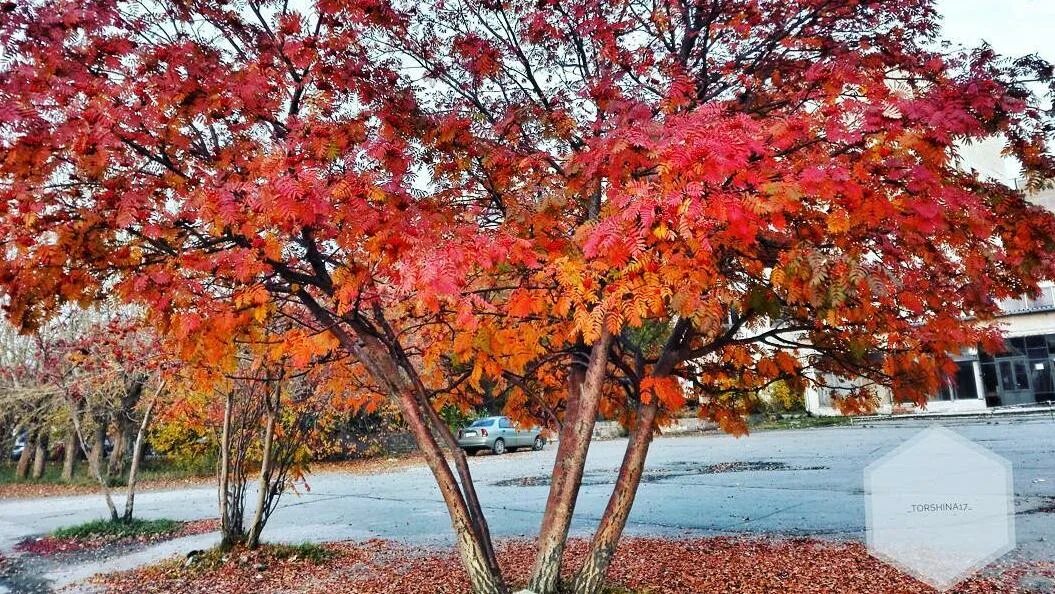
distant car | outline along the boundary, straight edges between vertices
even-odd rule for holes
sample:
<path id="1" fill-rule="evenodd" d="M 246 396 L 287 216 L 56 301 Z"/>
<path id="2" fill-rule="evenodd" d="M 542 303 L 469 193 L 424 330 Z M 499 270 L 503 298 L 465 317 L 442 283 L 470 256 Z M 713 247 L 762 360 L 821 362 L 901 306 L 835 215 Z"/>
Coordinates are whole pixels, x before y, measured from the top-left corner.
<path id="1" fill-rule="evenodd" d="M 491 450 L 494 454 L 499 455 L 522 448 L 530 448 L 534 450 L 542 450 L 545 445 L 545 439 L 538 428 L 526 429 L 517 427 L 509 418 L 502 416 L 480 418 L 467 427 L 460 429 L 458 433 L 458 443 L 461 448 L 471 455 L 483 450 Z"/>
<path id="2" fill-rule="evenodd" d="M 26 446 L 27 439 L 25 434 L 23 433 L 16 436 L 10 456 L 11 461 L 17 461 L 21 456 Z"/>

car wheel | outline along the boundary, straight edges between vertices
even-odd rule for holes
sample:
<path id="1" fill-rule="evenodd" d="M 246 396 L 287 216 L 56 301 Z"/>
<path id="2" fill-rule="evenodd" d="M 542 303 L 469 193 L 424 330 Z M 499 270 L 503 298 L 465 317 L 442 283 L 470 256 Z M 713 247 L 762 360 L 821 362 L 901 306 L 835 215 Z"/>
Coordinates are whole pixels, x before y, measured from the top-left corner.
<path id="1" fill-rule="evenodd" d="M 535 451 L 540 451 L 544 448 L 545 440 L 541 436 L 537 436 L 534 441 L 532 449 Z"/>
<path id="2" fill-rule="evenodd" d="M 498 438 L 494 443 L 492 450 L 495 455 L 503 455 L 506 451 L 506 446 L 504 441 L 502 438 Z"/>
<path id="3" fill-rule="evenodd" d="M 463 448 L 467 456 L 472 456 L 476 454 L 478 449 L 474 448 Z"/>

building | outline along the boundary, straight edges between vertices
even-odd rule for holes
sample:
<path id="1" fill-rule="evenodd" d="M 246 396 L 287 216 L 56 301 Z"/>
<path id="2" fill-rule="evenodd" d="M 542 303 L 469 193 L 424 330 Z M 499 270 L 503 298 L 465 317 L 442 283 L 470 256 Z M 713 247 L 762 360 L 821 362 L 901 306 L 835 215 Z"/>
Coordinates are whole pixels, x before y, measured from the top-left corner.
<path id="1" fill-rule="evenodd" d="M 998 355 L 992 355 L 973 349 L 957 357 L 958 371 L 938 394 L 933 395 L 924 409 L 928 412 L 970 412 L 997 406 L 1025 405 L 1055 401 L 1055 283 L 1043 282 L 1040 296 L 1033 298 L 1022 298 L 1002 302 L 1001 307 L 1004 314 L 998 321 L 1003 329 L 1007 351 Z M 807 410 L 817 415 L 836 415 L 841 414 L 831 404 L 830 396 L 818 390 L 808 390 L 805 396 Z M 1055 211 L 1055 190 L 1047 190 L 1031 197 L 1031 201 Z M 889 395 L 880 404 L 879 413 L 889 413 L 895 411 Z M 920 409 L 899 405 L 907 412 Z"/>

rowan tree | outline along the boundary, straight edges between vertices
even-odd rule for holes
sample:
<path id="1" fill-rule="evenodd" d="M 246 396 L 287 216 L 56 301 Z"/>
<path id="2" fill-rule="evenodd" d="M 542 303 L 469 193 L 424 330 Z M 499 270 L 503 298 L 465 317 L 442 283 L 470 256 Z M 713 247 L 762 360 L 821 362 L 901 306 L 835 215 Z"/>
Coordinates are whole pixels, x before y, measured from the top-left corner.
<path id="1" fill-rule="evenodd" d="M 397 402 L 440 486 L 475 593 L 505 591 L 467 463 L 435 409 L 501 391 L 514 414 L 545 414 L 560 424 L 561 438 L 530 588 L 541 594 L 554 592 L 596 413 L 603 405 L 635 425 L 614 491 L 574 591 L 596 592 L 629 513 L 655 424 L 697 396 L 726 430 L 742 431 L 743 396 L 779 380 L 850 389 L 839 399 L 848 409 L 867 408 L 880 384 L 904 400 L 923 400 L 962 347 L 994 342 L 995 300 L 1035 290 L 1038 278 L 1052 276 L 1053 219 L 1011 189 L 982 179 L 956 163 L 960 143 L 1001 134 L 1035 184 L 1053 173 L 1045 141 L 1051 125 L 1027 81 L 1050 77 L 1050 67 L 1035 58 L 1005 61 L 989 50 L 956 51 L 937 45 L 937 17 L 930 0 L 717 0 L 693 3 L 628 0 L 389 2 L 243 2 L 83 2 L 7 4 L 0 32 L 9 59 L 0 72 L 4 238 L 10 246 L 0 270 L 12 319 L 32 327 L 64 301 L 90 301 L 110 292 L 141 304 L 192 360 L 230 360 L 236 352 L 228 337 L 274 313 L 294 321 L 283 342 L 304 361 L 342 354 L 351 358 L 373 391 Z"/>
<path id="2" fill-rule="evenodd" d="M 922 402 L 953 369 L 949 354 L 980 344 L 999 349 L 993 320 L 998 299 L 1035 290 L 1036 280 L 1052 277 L 1052 215 L 1025 202 L 1021 193 L 979 177 L 957 158 L 960 145 L 1001 135 L 1034 189 L 1051 176 L 1050 118 L 1031 84 L 1051 84 L 1051 67 L 1035 57 L 1007 61 L 986 48 L 961 50 L 939 44 L 937 14 L 929 1 L 497 2 L 466 0 L 415 12 L 411 5 L 376 43 L 422 69 L 414 91 L 438 123 L 425 138 L 440 193 L 491 205 L 485 222 L 532 245 L 534 260 L 497 272 L 484 301 L 507 316 L 466 317 L 454 340 L 460 359 L 474 362 L 472 377 L 506 378 L 519 390 L 563 412 L 561 438 L 531 589 L 554 592 L 594 417 L 599 408 L 624 415 L 634 427 L 623 466 L 587 561 L 572 585 L 578 592 L 596 592 L 629 512 L 655 421 L 695 400 L 727 430 L 742 434 L 748 396 L 778 381 L 830 391 L 847 412 L 874 407 L 878 388 L 891 389 L 896 400 Z"/>

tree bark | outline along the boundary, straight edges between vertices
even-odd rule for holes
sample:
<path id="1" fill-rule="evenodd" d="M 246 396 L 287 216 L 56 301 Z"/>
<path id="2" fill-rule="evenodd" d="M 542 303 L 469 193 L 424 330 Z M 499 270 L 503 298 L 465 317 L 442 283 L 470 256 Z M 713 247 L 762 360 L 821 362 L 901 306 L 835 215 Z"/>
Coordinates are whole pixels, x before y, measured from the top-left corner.
<path id="1" fill-rule="evenodd" d="M 419 381 L 415 381 L 416 392 L 418 403 L 432 427 L 435 434 L 440 436 L 454 461 L 460 484 L 474 529 L 481 544 L 489 566 L 493 574 L 497 576 L 501 575 L 487 521 L 482 509 L 473 481 L 465 452 L 459 445 L 450 428 L 442 419 L 428 400 L 420 395 L 426 393 L 425 388 Z"/>
<path id="2" fill-rule="evenodd" d="M 105 453 L 106 429 L 106 423 L 104 418 L 96 417 L 93 433 L 92 446 L 87 452 L 89 467 L 95 468 L 101 467 Z"/>
<path id="3" fill-rule="evenodd" d="M 276 418 L 278 414 L 279 398 L 279 393 L 276 387 L 275 392 L 275 401 L 267 404 L 266 411 L 266 422 L 262 450 L 261 465 L 258 486 L 256 510 L 250 528 L 247 544 L 248 548 L 253 549 L 258 548 L 260 535 L 264 526 L 266 510 L 271 494 L 271 467 Z"/>
<path id="4" fill-rule="evenodd" d="M 458 542 L 458 547 L 474 594 L 503 594 L 506 590 L 500 576 L 495 573 L 467 506 L 454 475 L 444 457 L 442 449 L 430 430 L 414 396 L 409 391 L 400 396 L 401 408 L 405 419 L 415 436 L 428 465 L 433 473 L 449 511 L 452 523 Z"/>
<path id="5" fill-rule="evenodd" d="M 117 423 L 118 428 L 115 438 L 116 439 L 108 459 L 107 468 L 107 474 L 112 477 L 120 477 L 123 473 L 123 456 L 126 444 L 126 436 L 123 423 Z M 119 413 L 120 417 L 124 413 Z"/>
<path id="6" fill-rule="evenodd" d="M 628 519 L 639 485 L 648 451 L 653 435 L 657 410 L 657 405 L 654 401 L 641 407 L 638 421 L 629 439 L 618 477 L 607 506 L 593 538 L 587 558 L 574 579 L 572 590 L 575 594 L 598 594 L 601 590 L 606 573 Z"/>
<path id="7" fill-rule="evenodd" d="M 349 323 L 354 334 L 345 326 L 346 320 L 339 320 L 328 310 L 323 307 L 305 290 L 301 289 L 296 295 L 319 321 L 327 327 L 343 348 L 362 364 L 370 376 L 398 405 L 436 481 L 446 504 L 457 539 L 458 548 L 474 594 L 504 594 L 507 590 L 495 563 L 489 557 L 490 543 L 485 543 L 480 527 L 485 524 L 482 515 L 474 517 L 462 488 L 471 489 L 471 476 L 460 486 L 445 457 L 442 449 L 430 428 L 426 408 L 430 408 L 426 394 L 415 393 L 420 389 L 420 383 L 414 384 L 405 377 L 396 356 L 378 337 Z"/>
<path id="8" fill-rule="evenodd" d="M 16 467 L 15 476 L 16 480 L 26 480 L 29 476 L 29 471 L 35 452 L 36 436 L 37 432 L 36 429 L 27 429 L 25 442 Z"/>
<path id="9" fill-rule="evenodd" d="M 653 395 L 652 400 L 639 406 L 639 416 L 629 439 L 617 480 L 607 506 L 596 531 L 587 558 L 574 579 L 572 590 L 575 594 L 596 594 L 601 591 L 604 579 L 629 516 L 640 482 L 650 445 L 653 437 L 659 404 Z M 691 322 L 683 318 L 676 323 L 652 372 L 652 377 L 669 377 L 675 367 L 685 356 L 683 349 L 692 331 Z M 639 361 L 637 371 L 638 379 L 644 374 L 644 365 Z M 717 348 L 719 342 L 714 342 L 710 348 Z"/>
<path id="10" fill-rule="evenodd" d="M 231 517 L 230 496 L 230 463 L 231 429 L 233 410 L 233 392 L 228 392 L 226 397 L 220 443 L 219 485 L 218 489 L 219 501 L 219 511 L 223 546 L 229 546 L 235 543 L 241 535 L 242 526 L 232 526 L 233 521 Z"/>
<path id="11" fill-rule="evenodd" d="M 64 444 L 64 460 L 62 474 L 62 480 L 67 483 L 72 481 L 75 473 L 77 460 L 80 453 L 80 446 L 77 439 L 76 432 L 71 426 L 68 430 Z"/>
<path id="12" fill-rule="evenodd" d="M 124 514 L 123 518 L 125 522 L 129 522 L 133 519 L 134 507 L 134 502 L 139 470 L 145 444 L 145 438 L 152 416 L 153 410 L 157 400 L 157 396 L 148 403 L 139 427 L 134 444 L 130 463 L 125 502 Z M 163 388 L 163 382 L 158 389 L 158 396 Z"/>
<path id="13" fill-rule="evenodd" d="M 126 463 L 131 457 L 135 442 L 133 435 L 136 430 L 136 425 L 133 421 L 134 412 L 141 399 L 145 385 L 145 376 L 135 375 L 124 382 L 124 392 L 121 398 L 119 410 L 115 414 L 115 423 L 117 431 L 116 442 L 109 458 L 108 471 L 110 476 L 120 476 L 124 474 Z"/>
<path id="14" fill-rule="evenodd" d="M 32 479 L 39 480 L 43 477 L 46 467 L 49 446 L 47 433 L 42 430 L 38 435 L 34 447 L 34 458 L 32 472 Z"/>
<path id="15" fill-rule="evenodd" d="M 537 594 L 554 594 L 559 584 L 562 558 L 582 478 L 605 379 L 609 348 L 613 337 L 605 330 L 591 349 L 588 363 L 584 371 L 578 366 L 569 371 L 569 398 L 565 421 L 562 426 L 551 481 L 550 490 L 540 530 L 537 554 L 529 588 Z"/>
<path id="16" fill-rule="evenodd" d="M 103 474 L 102 453 L 105 437 L 105 425 L 98 422 L 95 433 L 96 444 L 91 454 L 88 458 L 89 470 L 100 485 L 112 522 L 118 522 L 120 517 L 113 499 L 108 476 Z M 77 438 L 83 449 L 88 450 L 78 413 L 79 407 L 67 393 L 66 398 Z"/>

